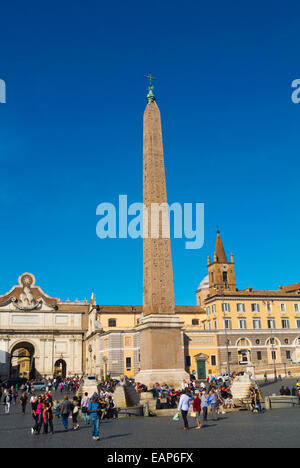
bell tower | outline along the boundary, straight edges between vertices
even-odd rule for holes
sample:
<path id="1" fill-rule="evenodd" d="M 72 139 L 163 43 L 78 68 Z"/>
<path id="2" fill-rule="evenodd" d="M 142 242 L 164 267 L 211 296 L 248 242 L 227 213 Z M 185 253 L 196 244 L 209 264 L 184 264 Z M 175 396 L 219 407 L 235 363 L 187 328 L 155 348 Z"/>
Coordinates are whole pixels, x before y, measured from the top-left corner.
<path id="1" fill-rule="evenodd" d="M 230 257 L 230 262 L 228 262 L 222 240 L 220 235 L 220 231 L 218 229 L 214 255 L 212 263 L 210 260 L 210 257 L 208 257 L 208 262 L 209 284 L 210 294 L 212 294 L 223 289 L 223 290 L 236 291 L 235 272 L 233 253 Z"/>

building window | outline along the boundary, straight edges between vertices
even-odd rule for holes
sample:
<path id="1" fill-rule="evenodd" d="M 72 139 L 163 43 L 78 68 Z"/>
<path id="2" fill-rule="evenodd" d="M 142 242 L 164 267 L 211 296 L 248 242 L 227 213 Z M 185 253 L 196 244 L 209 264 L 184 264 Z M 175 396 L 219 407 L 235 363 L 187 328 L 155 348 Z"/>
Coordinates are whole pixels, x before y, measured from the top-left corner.
<path id="1" fill-rule="evenodd" d="M 214 329 L 217 330 L 218 326 L 217 325 L 217 320 L 216 319 L 213 321 L 214 325 Z M 299 328 L 300 328 L 300 327 L 299 326 Z"/>
<path id="2" fill-rule="evenodd" d="M 285 319 L 282 319 L 282 328 L 284 329 L 288 329 L 290 328 L 289 324 L 289 320 Z"/>
<path id="3" fill-rule="evenodd" d="M 128 347 L 132 345 L 131 337 L 125 337 L 125 346 L 127 346 Z"/>
<path id="4" fill-rule="evenodd" d="M 228 282 L 228 273 L 227 272 L 223 272 L 223 282 L 226 283 Z"/>
<path id="5" fill-rule="evenodd" d="M 252 303 L 251 305 L 251 309 L 253 313 L 255 313 L 260 312 L 260 308 L 258 303 Z"/>
<path id="6" fill-rule="evenodd" d="M 271 318 L 270 317 L 267 321 L 268 325 L 268 328 L 271 329 L 275 329 L 276 327 L 275 319 Z"/>
<path id="7" fill-rule="evenodd" d="M 294 310 L 295 312 L 299 312 L 299 304 L 294 304 Z"/>
<path id="8" fill-rule="evenodd" d="M 260 361 L 262 360 L 262 353 L 263 352 L 259 351 L 257 353 L 257 360 Z"/>
<path id="9" fill-rule="evenodd" d="M 225 312 L 230 312 L 230 304 L 228 303 L 222 303 L 222 311 Z"/>
<path id="10" fill-rule="evenodd" d="M 271 353 L 272 360 L 276 361 L 277 357 L 277 354 L 275 350 L 272 350 Z"/>
<path id="11" fill-rule="evenodd" d="M 211 328 L 211 323 L 209 320 L 208 325 L 208 330 L 211 331 L 212 327 Z"/>
<path id="12" fill-rule="evenodd" d="M 247 329 L 247 323 L 245 319 L 239 319 L 239 328 L 242 329 Z"/>
<path id="13" fill-rule="evenodd" d="M 227 329 L 231 329 L 231 319 L 225 319 L 224 322 L 224 328 Z"/>
<path id="14" fill-rule="evenodd" d="M 284 342 L 285 344 L 289 344 L 289 340 L 287 339 L 285 339 Z"/>
<path id="15" fill-rule="evenodd" d="M 116 319 L 109 319 L 108 322 L 108 327 L 116 327 Z"/>
<path id="16" fill-rule="evenodd" d="M 231 362 L 232 354 L 231 352 L 228 352 L 228 361 Z"/>
<path id="17" fill-rule="evenodd" d="M 191 356 L 185 356 L 186 363 L 186 367 L 190 367 L 191 365 Z"/>
<path id="18" fill-rule="evenodd" d="M 300 319 L 297 319 L 296 322 L 296 328 L 300 328 Z"/>
<path id="19" fill-rule="evenodd" d="M 267 308 L 267 312 L 272 312 L 272 303 L 271 302 L 267 302 L 266 306 Z"/>
<path id="20" fill-rule="evenodd" d="M 197 319 L 192 319 L 192 325 L 196 326 L 199 325 L 199 320 Z"/>
<path id="21" fill-rule="evenodd" d="M 216 366 L 216 357 L 217 356 L 213 355 L 211 357 L 211 364 L 212 366 Z"/>
<path id="22" fill-rule="evenodd" d="M 260 340 L 258 338 L 256 341 L 257 346 L 258 345 L 260 344 Z"/>
<path id="23" fill-rule="evenodd" d="M 241 303 L 237 303 L 237 312 L 241 312 L 241 313 L 245 312 L 245 304 Z"/>
<path id="24" fill-rule="evenodd" d="M 237 345 L 240 347 L 244 347 L 250 345 L 249 341 L 244 338 L 242 338 L 238 341 Z"/>
<path id="25" fill-rule="evenodd" d="M 291 353 L 288 349 L 286 352 L 286 359 L 290 360 L 291 358 Z"/>
<path id="26" fill-rule="evenodd" d="M 131 370 L 131 357 L 126 357 L 126 370 Z"/>
<path id="27" fill-rule="evenodd" d="M 259 319 L 254 319 L 253 322 L 253 329 L 261 329 L 261 320 Z"/>
<path id="28" fill-rule="evenodd" d="M 207 314 L 209 317 L 210 313 L 210 309 L 209 305 L 206 309 Z"/>
<path id="29" fill-rule="evenodd" d="M 280 308 L 281 312 L 286 312 L 286 305 L 284 304 L 280 304 Z"/>
<path id="30" fill-rule="evenodd" d="M 216 314 L 216 306 L 214 303 L 212 306 L 212 313 L 215 314 Z"/>

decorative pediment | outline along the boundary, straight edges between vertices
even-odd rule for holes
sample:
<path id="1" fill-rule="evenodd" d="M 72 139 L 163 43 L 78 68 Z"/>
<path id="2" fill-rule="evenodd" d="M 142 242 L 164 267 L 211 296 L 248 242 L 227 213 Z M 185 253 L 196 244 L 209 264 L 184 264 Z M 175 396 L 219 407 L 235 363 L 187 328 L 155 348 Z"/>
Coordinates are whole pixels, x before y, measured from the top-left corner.
<path id="1" fill-rule="evenodd" d="M 9 291 L 6 295 L 0 296 L 0 310 L 19 311 L 47 311 L 56 310 L 59 299 L 48 296 L 41 290 L 41 288 L 35 285 L 35 276 L 29 273 L 23 273 L 18 280 L 18 284 Z"/>
<path id="2" fill-rule="evenodd" d="M 196 361 L 204 361 L 208 360 L 209 356 L 202 353 L 200 353 L 196 355 L 195 358 Z"/>

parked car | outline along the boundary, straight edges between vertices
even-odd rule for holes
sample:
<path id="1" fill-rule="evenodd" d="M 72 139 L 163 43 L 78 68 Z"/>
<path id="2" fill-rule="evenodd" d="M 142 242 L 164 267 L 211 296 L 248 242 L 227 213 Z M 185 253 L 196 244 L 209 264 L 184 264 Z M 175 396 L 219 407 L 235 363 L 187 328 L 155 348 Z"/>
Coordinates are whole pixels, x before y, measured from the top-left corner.
<path id="1" fill-rule="evenodd" d="M 217 381 L 221 382 L 225 382 L 230 380 L 230 377 L 228 373 L 224 374 L 222 374 L 218 376 L 217 377 Z"/>
<path id="2" fill-rule="evenodd" d="M 44 391 L 46 390 L 46 386 L 45 382 L 41 381 L 37 381 L 32 383 L 32 388 L 35 390 L 40 391 Z"/>

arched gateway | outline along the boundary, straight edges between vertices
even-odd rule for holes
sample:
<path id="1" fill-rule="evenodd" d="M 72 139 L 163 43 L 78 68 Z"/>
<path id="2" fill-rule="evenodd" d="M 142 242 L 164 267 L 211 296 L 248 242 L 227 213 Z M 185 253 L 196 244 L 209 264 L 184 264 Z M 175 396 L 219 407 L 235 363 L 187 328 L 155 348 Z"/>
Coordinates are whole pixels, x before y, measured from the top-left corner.
<path id="1" fill-rule="evenodd" d="M 0 296 L 0 376 L 2 380 L 9 377 L 41 378 L 52 377 L 56 367 L 62 374 L 75 375 L 82 375 L 84 371 L 83 366 L 83 341 L 85 330 L 85 326 L 90 305 L 87 301 L 63 302 L 58 298 L 49 296 L 43 292 L 41 288 L 35 285 L 35 277 L 29 273 L 25 273 L 18 278 L 18 284 L 7 293 Z"/>
<path id="2" fill-rule="evenodd" d="M 34 356 L 35 352 L 34 346 L 28 342 L 21 342 L 13 346 L 10 356 L 10 369 L 9 374 L 10 378 L 22 377 L 30 380 L 36 378 L 35 364 L 35 360 Z"/>

